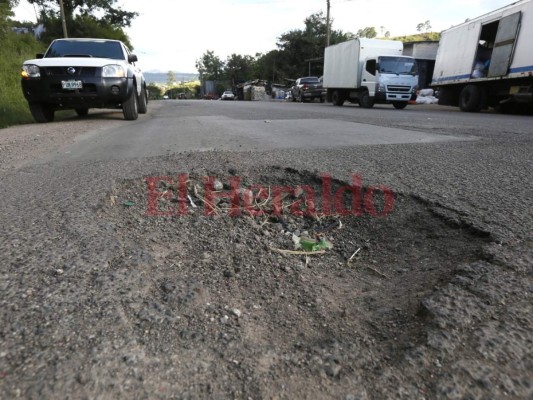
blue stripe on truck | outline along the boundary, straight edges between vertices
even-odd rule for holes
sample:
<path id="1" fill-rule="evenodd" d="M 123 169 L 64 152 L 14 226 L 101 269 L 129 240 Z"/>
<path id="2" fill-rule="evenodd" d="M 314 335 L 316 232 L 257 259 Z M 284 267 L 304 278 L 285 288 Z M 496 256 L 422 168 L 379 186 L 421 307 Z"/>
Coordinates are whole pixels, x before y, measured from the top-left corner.
<path id="1" fill-rule="evenodd" d="M 470 79 L 470 74 L 462 74 L 464 75 L 460 75 L 445 77 L 441 77 L 432 82 L 432 85 L 449 81 L 453 81 L 466 79 Z M 509 73 L 515 73 L 532 72 L 533 74 L 533 65 L 529 66 L 527 66 L 514 68 L 510 69 Z"/>

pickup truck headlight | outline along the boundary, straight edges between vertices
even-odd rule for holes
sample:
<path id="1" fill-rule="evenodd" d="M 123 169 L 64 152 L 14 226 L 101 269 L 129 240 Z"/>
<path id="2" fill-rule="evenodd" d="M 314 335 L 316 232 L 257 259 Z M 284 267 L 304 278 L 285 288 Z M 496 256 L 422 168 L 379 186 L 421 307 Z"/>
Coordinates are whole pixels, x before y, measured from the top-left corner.
<path id="1" fill-rule="evenodd" d="M 120 65 L 116 64 L 110 64 L 112 65 L 107 65 L 103 67 L 102 72 L 102 77 L 107 78 L 122 78 L 126 76 L 126 72 L 124 68 Z"/>
<path id="2" fill-rule="evenodd" d="M 23 79 L 32 79 L 39 78 L 41 77 L 40 70 L 39 66 L 32 64 L 26 64 L 22 66 L 22 68 L 21 75 Z"/>

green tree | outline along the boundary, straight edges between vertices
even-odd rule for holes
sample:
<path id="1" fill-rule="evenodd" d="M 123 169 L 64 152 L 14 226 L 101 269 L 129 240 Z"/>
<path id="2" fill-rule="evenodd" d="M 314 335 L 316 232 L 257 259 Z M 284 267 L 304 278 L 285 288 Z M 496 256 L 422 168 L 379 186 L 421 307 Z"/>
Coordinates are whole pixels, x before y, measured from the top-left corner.
<path id="1" fill-rule="evenodd" d="M 8 30 L 9 24 L 9 19 L 13 16 L 12 7 L 16 5 L 17 1 L 7 0 L 9 1 L 0 1 L 0 37 L 5 36 Z"/>
<path id="2" fill-rule="evenodd" d="M 117 4 L 118 0 L 63 0 L 66 21 L 68 33 L 70 37 L 86 37 L 107 38 L 120 40 L 124 42 L 131 48 L 131 44 L 123 28 L 130 26 L 132 21 L 138 14 L 124 10 Z M 59 37 L 63 37 L 59 4 L 59 0 L 27 0 L 31 3 L 39 7 L 39 21 L 45 24 L 46 32 L 42 37 L 43 41 L 48 42 Z"/>
<path id="3" fill-rule="evenodd" d="M 223 72 L 224 64 L 218 56 L 214 54 L 214 52 L 208 49 L 200 58 L 196 60 L 196 67 L 200 75 L 202 80 L 210 80 L 215 81 L 219 80 L 222 76 Z"/>
<path id="4" fill-rule="evenodd" d="M 276 53 L 272 63 L 270 69 L 272 73 L 268 79 L 272 79 L 271 76 L 276 76 L 280 79 L 295 79 L 300 76 L 309 74 L 309 64 L 311 61 L 311 73 L 317 75 L 322 75 L 323 64 L 319 59 L 323 57 L 325 47 L 327 40 L 327 23 L 325 15 L 321 12 L 310 15 L 304 21 L 305 29 L 301 30 L 297 29 L 285 33 L 280 36 L 277 43 L 278 53 Z M 351 39 L 354 35 L 338 30 L 331 29 L 330 44 L 334 44 Z M 273 58 L 274 54 L 269 54 L 269 59 Z"/>
<path id="5" fill-rule="evenodd" d="M 432 27 L 430 21 L 428 20 L 426 21 L 418 24 L 416 28 L 418 32 L 420 32 L 425 31 L 426 33 L 431 31 Z"/>
<path id="6" fill-rule="evenodd" d="M 237 83 L 238 83 L 253 79 L 255 70 L 256 61 L 254 57 L 247 55 L 239 55 L 234 53 L 229 56 L 225 62 L 224 73 L 225 78 L 232 88 Z"/>
<path id="7" fill-rule="evenodd" d="M 176 78 L 174 72 L 170 70 L 167 74 L 167 85 L 170 86 L 174 85 L 176 82 Z"/>
<path id="8" fill-rule="evenodd" d="M 102 22 L 111 25 L 122 27 L 129 27 L 132 21 L 139 13 L 126 11 L 117 5 L 118 0 L 62 0 L 67 22 L 74 20 L 76 15 L 97 17 Z M 48 17 L 59 15 L 59 0 L 27 0 L 32 4 L 39 6 L 41 11 L 41 15 Z"/>
<path id="9" fill-rule="evenodd" d="M 366 27 L 362 29 L 357 30 L 356 37 L 365 38 L 376 38 L 377 34 L 375 27 Z"/>

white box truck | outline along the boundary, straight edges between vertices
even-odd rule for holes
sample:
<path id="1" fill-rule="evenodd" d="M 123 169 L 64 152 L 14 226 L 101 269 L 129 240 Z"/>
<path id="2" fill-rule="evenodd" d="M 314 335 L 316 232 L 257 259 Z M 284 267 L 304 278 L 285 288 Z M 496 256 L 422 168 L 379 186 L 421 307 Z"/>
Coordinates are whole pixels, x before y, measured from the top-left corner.
<path id="1" fill-rule="evenodd" d="M 404 109 L 417 89 L 418 79 L 417 65 L 415 59 L 411 57 L 402 56 L 403 48 L 403 43 L 399 41 L 361 38 L 358 38 L 341 43 L 326 47 L 324 59 L 323 87 L 327 89 L 327 100 L 338 106 L 343 105 L 345 101 L 356 103 L 365 108 L 371 108 L 375 103 L 391 104 L 398 109 Z"/>
<path id="2" fill-rule="evenodd" d="M 451 28 L 442 32 L 432 82 L 432 86 L 438 90 L 439 104 L 444 105 L 458 106 L 462 111 L 475 112 L 491 107 L 498 108 L 505 112 L 515 108 L 517 103 L 522 103 L 529 107 L 533 104 L 533 1 L 527 0 L 517 2 Z"/>

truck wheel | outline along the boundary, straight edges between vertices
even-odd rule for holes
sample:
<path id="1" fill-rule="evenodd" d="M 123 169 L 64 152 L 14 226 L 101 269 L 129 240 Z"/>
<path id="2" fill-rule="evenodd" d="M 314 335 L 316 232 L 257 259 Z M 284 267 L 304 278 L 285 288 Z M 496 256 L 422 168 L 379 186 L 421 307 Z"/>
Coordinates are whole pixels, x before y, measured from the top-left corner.
<path id="1" fill-rule="evenodd" d="M 408 103 L 406 102 L 400 102 L 394 101 L 396 102 L 392 102 L 393 105 L 395 109 L 399 109 L 400 110 L 406 108 L 406 107 Z"/>
<path id="2" fill-rule="evenodd" d="M 43 123 L 52 122 L 54 119 L 55 110 L 50 107 L 40 103 L 29 104 L 30 111 L 35 121 L 39 123 Z"/>
<path id="3" fill-rule="evenodd" d="M 368 91 L 364 91 L 359 98 L 359 103 L 360 107 L 365 108 L 372 108 L 374 104 L 374 103 L 370 96 Z"/>
<path id="4" fill-rule="evenodd" d="M 483 105 L 482 97 L 482 92 L 481 88 L 475 85 L 466 85 L 461 92 L 459 98 L 459 106 L 462 111 L 469 112 L 479 112 Z"/>
<path id="5" fill-rule="evenodd" d="M 344 99 L 340 91 L 336 90 L 332 93 L 332 101 L 333 105 L 338 106 L 342 106 L 344 103 Z"/>
<path id="6" fill-rule="evenodd" d="M 133 88 L 132 92 L 127 100 L 123 102 L 123 106 L 122 104 L 124 118 L 127 120 L 136 120 L 138 117 L 138 97 L 135 88 Z"/>
<path id="7" fill-rule="evenodd" d="M 86 117 L 88 115 L 89 109 L 87 108 L 79 108 L 75 109 L 76 114 L 80 117 Z"/>
<path id="8" fill-rule="evenodd" d="M 148 101 L 147 100 L 146 89 L 143 85 L 141 92 L 141 94 L 139 98 L 138 113 L 142 114 L 146 114 L 147 112 L 147 105 Z"/>

